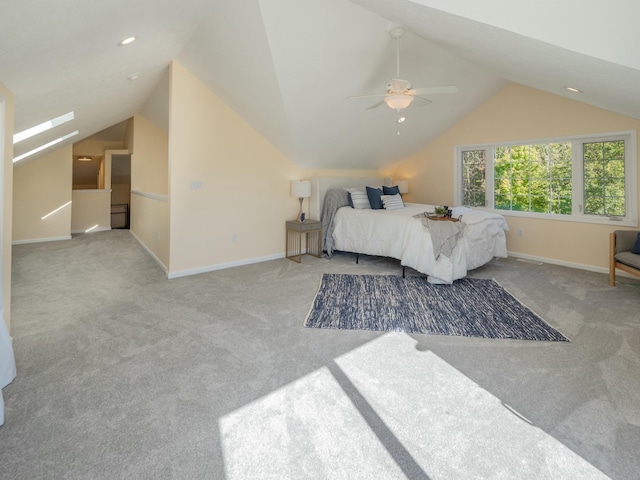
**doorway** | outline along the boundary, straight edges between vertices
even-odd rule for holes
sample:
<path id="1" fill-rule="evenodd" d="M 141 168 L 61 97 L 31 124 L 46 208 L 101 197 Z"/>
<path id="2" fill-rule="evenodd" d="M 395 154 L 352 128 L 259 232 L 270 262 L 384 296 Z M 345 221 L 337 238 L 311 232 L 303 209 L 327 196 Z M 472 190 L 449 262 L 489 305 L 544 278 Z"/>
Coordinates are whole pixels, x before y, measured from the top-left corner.
<path id="1" fill-rule="evenodd" d="M 131 203 L 130 199 L 131 183 L 131 154 L 112 154 L 111 161 L 111 229 L 130 229 L 130 207 Z"/>

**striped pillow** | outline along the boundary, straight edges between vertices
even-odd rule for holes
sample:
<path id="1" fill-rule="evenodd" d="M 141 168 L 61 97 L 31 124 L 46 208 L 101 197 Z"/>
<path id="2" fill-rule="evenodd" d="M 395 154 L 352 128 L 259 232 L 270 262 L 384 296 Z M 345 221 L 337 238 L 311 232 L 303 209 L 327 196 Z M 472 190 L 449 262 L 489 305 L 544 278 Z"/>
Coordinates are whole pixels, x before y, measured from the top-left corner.
<path id="1" fill-rule="evenodd" d="M 352 205 L 354 209 L 369 209 L 371 208 L 367 194 L 364 189 L 350 188 L 346 190 L 349 194 L 351 199 Z"/>
<path id="2" fill-rule="evenodd" d="M 390 210 L 401 209 L 405 207 L 400 194 L 396 194 L 394 195 L 382 195 L 381 199 L 386 210 Z"/>

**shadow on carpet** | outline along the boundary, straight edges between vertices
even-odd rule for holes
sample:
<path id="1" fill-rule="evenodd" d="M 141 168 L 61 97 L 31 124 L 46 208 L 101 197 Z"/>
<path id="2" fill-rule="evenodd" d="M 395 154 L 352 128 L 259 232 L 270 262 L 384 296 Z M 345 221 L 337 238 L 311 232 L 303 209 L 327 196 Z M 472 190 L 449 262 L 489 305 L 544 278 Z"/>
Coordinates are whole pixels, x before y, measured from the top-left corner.
<path id="1" fill-rule="evenodd" d="M 490 338 L 548 341 L 569 341 L 566 337 L 550 326 L 536 314 L 517 300 L 494 280 L 466 278 L 455 281 L 452 285 L 436 285 L 428 283 L 425 277 L 414 276 L 403 278 L 399 276 L 373 275 L 324 274 L 319 288 L 310 311 L 304 323 L 305 327 L 358 330 L 387 331 Z"/>

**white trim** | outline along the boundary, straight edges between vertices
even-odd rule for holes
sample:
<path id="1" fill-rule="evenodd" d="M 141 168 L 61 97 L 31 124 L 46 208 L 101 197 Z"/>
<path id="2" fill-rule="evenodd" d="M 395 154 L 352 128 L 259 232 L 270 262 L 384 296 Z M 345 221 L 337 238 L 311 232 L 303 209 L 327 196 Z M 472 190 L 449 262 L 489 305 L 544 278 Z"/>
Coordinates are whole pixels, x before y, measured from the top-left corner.
<path id="1" fill-rule="evenodd" d="M 555 259 L 533 255 L 519 253 L 517 252 L 508 251 L 508 256 L 511 258 L 520 258 L 526 260 L 530 260 L 544 263 L 572 268 L 609 275 L 609 267 L 601 267 L 579 263 L 571 262 Z M 616 272 L 616 276 L 623 276 L 629 278 L 638 278 L 618 269 Z M 606 283 L 608 286 L 608 278 Z"/>
<path id="2" fill-rule="evenodd" d="M 161 194 L 148 192 L 144 192 L 136 190 L 131 190 L 131 194 L 133 194 L 152 199 L 164 202 L 168 202 L 168 195 L 166 194 Z"/>
<path id="3" fill-rule="evenodd" d="M 516 217 L 532 219 L 539 219 L 557 221 L 585 223 L 607 225 L 617 227 L 627 226 L 632 227 L 637 227 L 639 223 L 628 220 L 616 220 L 612 217 L 606 217 L 583 215 L 584 216 L 530 212 L 526 212 L 511 210 L 490 209 L 485 207 L 472 207 L 472 208 L 485 211 L 491 213 L 496 213 L 506 217 Z"/>
<path id="4" fill-rule="evenodd" d="M 605 267 L 598 267 L 596 266 L 566 261 L 534 255 L 524 254 L 516 252 L 508 251 L 508 257 L 518 258 L 556 265 L 601 273 L 608 273 L 609 269 Z"/>
<path id="5" fill-rule="evenodd" d="M 168 273 L 168 278 L 171 279 L 180 277 L 209 272 L 230 268 L 252 264 L 275 260 L 285 258 L 285 254 L 283 253 L 247 259 L 243 260 L 208 266 Z"/>
<path id="6" fill-rule="evenodd" d="M 72 193 L 111 193 L 112 189 L 110 188 L 108 189 L 76 189 L 72 190 Z"/>
<path id="7" fill-rule="evenodd" d="M 136 235 L 133 231 L 129 230 L 130 233 L 143 248 L 160 267 L 165 273 L 168 277 L 168 269 L 164 264 L 146 244 Z"/>
<path id="8" fill-rule="evenodd" d="M 11 245 L 16 245 L 27 244 L 47 242 L 54 241 L 67 240 L 71 240 L 71 235 L 67 236 L 55 237 L 37 238 L 35 239 L 13 240 Z"/>
<path id="9" fill-rule="evenodd" d="M 110 227 L 102 227 L 100 228 L 96 228 L 89 231 L 85 230 L 72 230 L 71 233 L 74 234 L 89 234 L 97 232 L 108 231 L 112 230 L 111 229 Z"/>

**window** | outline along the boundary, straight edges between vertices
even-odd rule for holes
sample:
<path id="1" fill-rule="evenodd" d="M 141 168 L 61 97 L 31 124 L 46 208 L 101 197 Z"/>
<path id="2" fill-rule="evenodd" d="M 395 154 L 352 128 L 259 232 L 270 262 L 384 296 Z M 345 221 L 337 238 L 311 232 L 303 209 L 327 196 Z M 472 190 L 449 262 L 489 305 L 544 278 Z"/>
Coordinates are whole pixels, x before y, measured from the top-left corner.
<path id="1" fill-rule="evenodd" d="M 552 141 L 537 141 L 460 147 L 456 147 L 456 198 L 464 205 L 492 208 L 508 215 L 529 216 L 543 218 L 554 218 L 601 223 L 614 222 L 637 226 L 636 132 L 624 132 L 617 134 L 556 139 Z"/>
<path id="2" fill-rule="evenodd" d="M 76 131 L 54 140 L 38 147 L 25 153 L 13 158 L 13 164 L 21 160 L 37 153 L 59 143 L 78 134 L 79 132 L 77 129 Z"/>
<path id="3" fill-rule="evenodd" d="M 499 147 L 494 150 L 494 209 L 542 213 L 571 214 L 572 182 L 571 144 L 566 142 L 556 143 L 523 145 Z"/>
<path id="4" fill-rule="evenodd" d="M 463 194 L 463 204 L 468 205 L 481 206 L 485 206 L 485 168 L 486 162 L 485 158 L 486 150 L 469 150 L 467 151 L 462 151 L 463 183 L 464 187 Z"/>
<path id="5" fill-rule="evenodd" d="M 611 141 L 583 143 L 584 173 L 584 180 L 585 190 L 584 194 L 585 214 L 625 217 L 626 213 L 625 184 L 625 142 L 621 139 Z"/>
<path id="6" fill-rule="evenodd" d="M 65 114 L 32 127 L 18 133 L 14 134 L 13 139 L 13 143 L 15 144 L 62 124 L 74 119 L 74 112 L 72 111 Z"/>
<path id="7" fill-rule="evenodd" d="M 27 139 L 49 130 L 53 128 L 73 120 L 74 118 L 74 112 L 72 111 L 65 114 L 32 127 L 17 133 L 13 135 L 13 141 L 14 145 Z M 61 142 L 69 138 L 78 134 L 80 132 L 76 131 L 58 138 L 13 158 L 13 163 L 15 163 Z"/>

